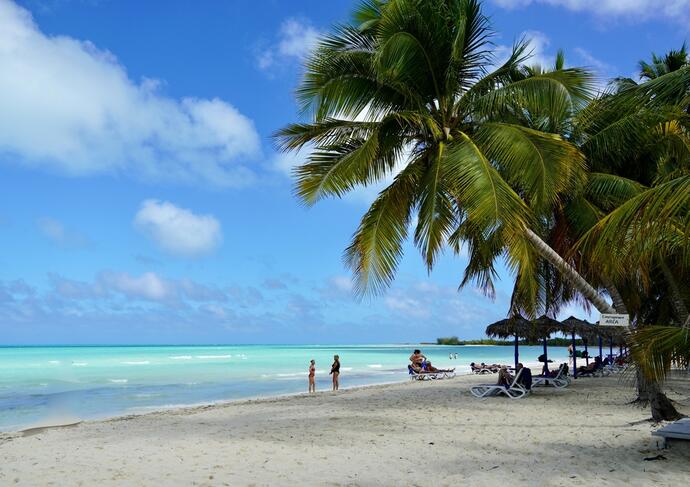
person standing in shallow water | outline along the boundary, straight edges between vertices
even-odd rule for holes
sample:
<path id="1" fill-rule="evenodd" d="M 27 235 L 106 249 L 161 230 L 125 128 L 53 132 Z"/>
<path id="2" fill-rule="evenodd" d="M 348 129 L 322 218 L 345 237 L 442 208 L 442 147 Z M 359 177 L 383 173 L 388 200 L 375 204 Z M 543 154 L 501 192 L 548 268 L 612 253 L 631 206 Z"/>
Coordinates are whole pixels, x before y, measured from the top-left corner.
<path id="1" fill-rule="evenodd" d="M 310 362 L 309 371 L 309 393 L 315 392 L 315 360 L 312 359 Z"/>
<path id="2" fill-rule="evenodd" d="M 334 355 L 334 361 L 332 365 L 330 373 L 332 376 L 333 387 L 332 390 L 336 392 L 339 388 L 339 376 L 340 366 L 339 355 Z"/>

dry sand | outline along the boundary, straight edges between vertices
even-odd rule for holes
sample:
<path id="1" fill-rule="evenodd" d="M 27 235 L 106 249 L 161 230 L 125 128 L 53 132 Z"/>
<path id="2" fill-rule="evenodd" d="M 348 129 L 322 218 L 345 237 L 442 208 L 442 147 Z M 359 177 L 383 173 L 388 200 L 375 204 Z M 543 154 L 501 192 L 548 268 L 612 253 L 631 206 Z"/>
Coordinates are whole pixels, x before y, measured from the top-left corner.
<path id="1" fill-rule="evenodd" d="M 633 390 L 618 378 L 580 379 L 564 390 L 539 388 L 528 398 L 514 401 L 503 397 L 480 400 L 470 396 L 468 385 L 495 379 L 467 376 L 445 381 L 378 386 L 323 393 L 162 412 L 0 436 L 0 485 L 40 486 L 107 485 L 147 486 L 152 485 L 256 486 L 306 485 L 533 486 L 684 486 L 690 483 L 690 445 L 676 442 L 667 450 L 656 450 L 650 432 L 657 427 L 646 421 L 650 411 L 626 404 L 633 398 Z M 670 396 L 684 413 L 690 413 L 690 378 L 669 382 Z M 666 458 L 652 461 L 643 460 L 660 454 Z"/>

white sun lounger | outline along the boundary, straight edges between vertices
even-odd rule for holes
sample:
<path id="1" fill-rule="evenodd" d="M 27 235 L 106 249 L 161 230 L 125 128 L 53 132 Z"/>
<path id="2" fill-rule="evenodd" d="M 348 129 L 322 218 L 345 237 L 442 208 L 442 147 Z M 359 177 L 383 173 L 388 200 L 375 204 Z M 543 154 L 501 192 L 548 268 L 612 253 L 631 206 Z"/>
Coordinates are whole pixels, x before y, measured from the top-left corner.
<path id="1" fill-rule="evenodd" d="M 436 372 L 424 372 L 418 373 L 413 371 L 409 371 L 410 379 L 413 380 L 438 380 L 454 378 L 456 376 L 455 369 Z"/>
<path id="2" fill-rule="evenodd" d="M 521 369 L 516 375 L 510 387 L 506 387 L 502 385 L 492 384 L 487 384 L 475 385 L 470 388 L 470 392 L 476 397 L 480 398 L 484 398 L 500 394 L 504 394 L 513 399 L 518 399 L 524 397 L 528 391 L 523 386 L 518 383 L 521 374 L 524 369 Z"/>
<path id="3" fill-rule="evenodd" d="M 561 364 L 558 371 L 557 375 L 553 377 L 543 376 L 544 375 L 533 376 L 532 387 L 541 386 L 552 386 L 556 388 L 565 388 L 570 384 L 570 380 L 565 373 L 566 364 Z"/>
<path id="4" fill-rule="evenodd" d="M 474 366 L 476 367 L 471 367 L 471 371 L 475 374 L 491 374 L 496 373 L 495 371 L 490 368 L 484 367 L 480 367 Z"/>
<path id="5" fill-rule="evenodd" d="M 661 438 L 660 445 L 663 449 L 666 445 L 666 441 L 669 439 L 679 439 L 690 440 L 690 418 L 683 418 L 662 428 L 651 433 L 653 436 L 657 436 Z"/>

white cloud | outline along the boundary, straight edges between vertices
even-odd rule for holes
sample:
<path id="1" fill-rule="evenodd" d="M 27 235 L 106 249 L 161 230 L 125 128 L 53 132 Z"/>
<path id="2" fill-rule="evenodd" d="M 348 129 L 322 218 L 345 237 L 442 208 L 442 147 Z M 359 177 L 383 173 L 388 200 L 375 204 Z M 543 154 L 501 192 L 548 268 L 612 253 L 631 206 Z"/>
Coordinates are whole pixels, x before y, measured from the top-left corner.
<path id="1" fill-rule="evenodd" d="M 137 228 L 150 238 L 162 249 L 172 254 L 182 256 L 199 256 L 212 251 L 221 243 L 222 235 L 220 222 L 211 215 L 198 215 L 187 209 L 180 208 L 169 202 L 150 199 L 143 202 L 134 219 L 134 223 Z"/>
<path id="2" fill-rule="evenodd" d="M 281 25 L 278 34 L 276 42 L 258 52 L 256 60 L 258 67 L 263 70 L 267 70 L 277 65 L 284 65 L 286 62 L 304 59 L 317 43 L 321 33 L 312 26 L 309 22 L 291 18 L 284 21 Z"/>
<path id="3" fill-rule="evenodd" d="M 88 238 L 79 232 L 67 229 L 63 223 L 53 218 L 44 217 L 39 219 L 37 223 L 39 230 L 49 239 L 60 246 L 68 248 L 73 248 L 87 246 L 89 242 Z"/>
<path id="4" fill-rule="evenodd" d="M 351 278 L 347 276 L 335 276 L 330 279 L 330 284 L 337 290 L 344 293 L 351 293 L 353 289 L 353 283 Z"/>
<path id="5" fill-rule="evenodd" d="M 543 67 L 549 67 L 553 66 L 555 59 L 555 54 L 547 52 L 551 42 L 549 37 L 542 32 L 534 30 L 529 30 L 521 33 L 517 39 L 526 38 L 529 42 L 528 52 L 531 52 L 531 57 L 524 63 L 528 65 L 533 65 L 537 64 Z M 506 45 L 496 45 L 493 51 L 494 57 L 494 66 L 497 67 L 506 62 L 512 53 L 512 46 Z"/>
<path id="6" fill-rule="evenodd" d="M 315 45 L 320 35 L 318 31 L 308 24 L 295 19 L 288 19 L 281 25 L 280 34 L 280 41 L 278 45 L 278 52 L 282 55 L 302 58 L 308 54 Z"/>
<path id="7" fill-rule="evenodd" d="M 529 31 L 525 31 L 522 35 L 529 40 L 532 55 L 527 62 L 529 64 L 537 64 L 543 67 L 550 67 L 554 65 L 555 55 L 551 54 L 547 54 L 547 50 L 550 46 L 551 42 L 548 36 L 540 31 L 531 30 Z"/>
<path id="8" fill-rule="evenodd" d="M 579 47 L 575 47 L 574 51 L 586 64 L 601 73 L 607 73 L 612 71 L 614 67 L 607 63 L 595 57 L 588 51 Z"/>
<path id="9" fill-rule="evenodd" d="M 132 276 L 126 273 L 105 272 L 100 275 L 99 280 L 109 289 L 120 293 L 130 298 L 157 301 L 163 301 L 172 299 L 175 295 L 175 289 L 173 285 L 162 278 L 155 273 L 151 272 L 144 273 L 140 276 Z"/>
<path id="10" fill-rule="evenodd" d="M 596 76 L 599 90 L 602 91 L 606 88 L 607 80 L 612 77 L 617 68 L 595 57 L 588 51 L 580 47 L 576 47 L 573 49 L 565 52 L 566 58 L 566 67 L 571 66 L 584 66 L 593 70 Z M 555 47 L 552 46 L 550 38 L 542 32 L 533 30 L 522 32 L 519 37 L 523 37 L 529 40 L 529 50 L 532 54 L 530 58 L 524 63 L 527 65 L 539 65 L 545 68 L 552 68 L 555 61 Z M 511 53 L 511 46 L 505 45 L 498 45 L 494 48 L 495 66 L 499 66 L 507 60 Z"/>
<path id="11" fill-rule="evenodd" d="M 251 183 L 254 177 L 252 170 L 240 162 L 260 155 L 260 140 L 252 121 L 231 105 L 219 99 L 173 98 L 160 93 L 160 82 L 145 78 L 140 84 L 130 79 L 125 69 L 110 52 L 98 48 L 91 43 L 65 36 L 49 36 L 40 31 L 29 12 L 9 0 L 0 0 L 0 112 L 0 155 L 24 165 L 44 168 L 75 176 L 105 173 L 127 174 L 143 180 L 211 184 L 219 186 L 241 186 Z"/>
<path id="12" fill-rule="evenodd" d="M 276 171 L 286 176 L 291 177 L 293 176 L 293 172 L 296 167 L 305 163 L 307 158 L 307 153 L 312 149 L 304 149 L 301 151 L 293 151 L 275 154 L 272 163 L 272 168 Z"/>
<path id="13" fill-rule="evenodd" d="M 132 275 L 126 272 L 102 271 L 96 277 L 94 281 L 88 282 L 69 279 L 57 274 L 48 274 L 54 293 L 61 298 L 73 300 L 105 300 L 110 299 L 114 296 L 123 296 L 131 300 L 149 301 L 171 305 L 178 305 L 186 300 L 197 302 L 224 302 L 228 300 L 228 296 L 221 290 L 198 283 L 188 279 L 174 279 L 166 278 L 154 272 L 146 272 L 140 275 Z"/>
<path id="14" fill-rule="evenodd" d="M 617 16 L 632 20 L 640 20 L 663 17 L 674 20 L 686 20 L 690 11 L 690 0 L 494 0 L 495 4 L 509 9 L 524 7 L 533 4 L 541 4 L 565 8 L 574 11 L 591 13 L 600 17 L 611 16 Z"/>

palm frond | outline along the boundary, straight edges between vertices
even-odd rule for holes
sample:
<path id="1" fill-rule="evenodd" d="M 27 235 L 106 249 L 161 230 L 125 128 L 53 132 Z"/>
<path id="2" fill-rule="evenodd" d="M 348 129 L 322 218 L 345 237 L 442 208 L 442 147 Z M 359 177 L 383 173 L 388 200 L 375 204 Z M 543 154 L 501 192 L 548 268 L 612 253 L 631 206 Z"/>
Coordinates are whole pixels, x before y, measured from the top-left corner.
<path id="1" fill-rule="evenodd" d="M 478 131 L 475 137 L 477 144 L 489 160 L 495 161 L 500 167 L 505 169 L 506 179 L 514 184 L 523 194 L 529 205 L 537 212 L 543 212 L 557 203 L 561 194 L 577 190 L 585 181 L 585 160 L 577 148 L 557 135 L 548 134 L 513 124 L 493 123 L 484 123 Z"/>
<path id="2" fill-rule="evenodd" d="M 673 366 L 685 369 L 690 365 L 690 328 L 684 328 L 664 326 L 646 326 L 632 331 L 628 338 L 632 356 L 647 378 L 658 381 L 663 381 Z"/>
<path id="3" fill-rule="evenodd" d="M 464 133 L 459 132 L 457 141 L 444 152 L 443 159 L 444 175 L 450 190 L 461 203 L 469 220 L 481 227 L 490 228 L 501 225 L 514 231 L 519 231 L 527 226 L 531 216 L 526 204 L 501 176 L 497 170 L 471 137 Z"/>
<path id="4" fill-rule="evenodd" d="M 350 245 L 345 251 L 344 260 L 355 276 L 355 292 L 361 296 L 380 293 L 386 289 L 393 280 L 402 252 L 403 243 L 406 239 L 412 210 L 416 204 L 417 190 L 423 167 L 421 161 L 414 161 L 407 166 L 395 179 L 391 185 L 384 189 L 363 217 Z"/>

